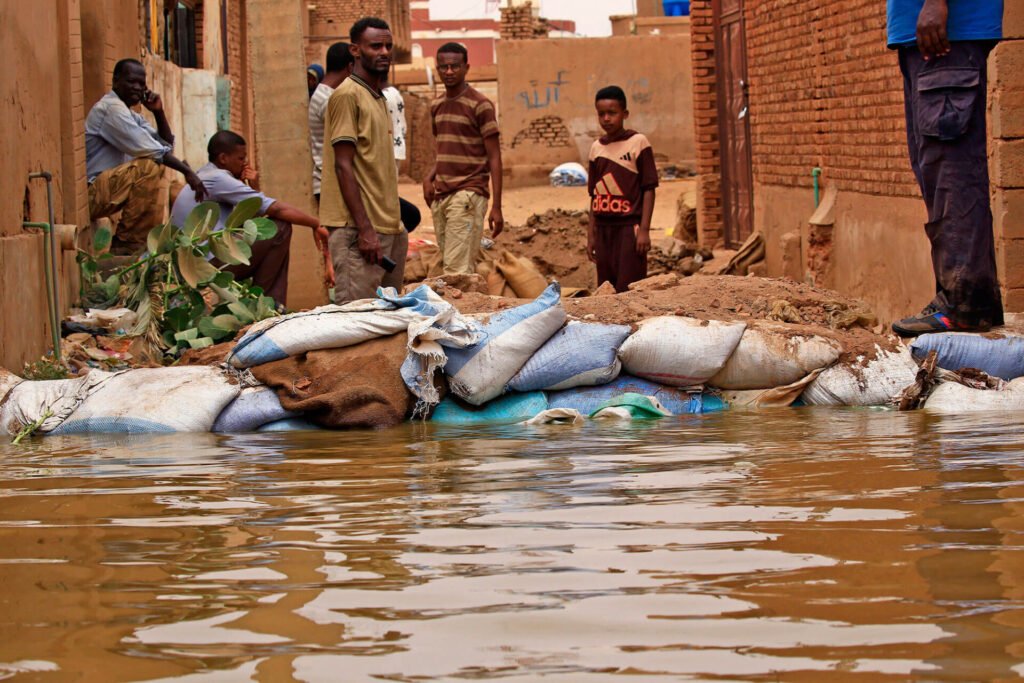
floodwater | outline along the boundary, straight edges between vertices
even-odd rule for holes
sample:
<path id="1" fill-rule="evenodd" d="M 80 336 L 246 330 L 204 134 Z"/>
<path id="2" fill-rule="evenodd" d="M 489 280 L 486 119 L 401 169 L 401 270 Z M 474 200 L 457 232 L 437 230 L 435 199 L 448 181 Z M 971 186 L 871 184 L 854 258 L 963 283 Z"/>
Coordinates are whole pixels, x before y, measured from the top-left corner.
<path id="1" fill-rule="evenodd" d="M 416 424 L 385 432 L 309 432 L 292 434 L 56 437 L 0 448 L 0 674 L 26 680 L 322 681 L 503 679 L 581 681 L 748 680 L 1013 680 L 1024 676 L 1024 439 L 1016 415 L 948 418 L 873 410 L 800 409 L 687 417 L 643 424 L 455 429 Z"/>

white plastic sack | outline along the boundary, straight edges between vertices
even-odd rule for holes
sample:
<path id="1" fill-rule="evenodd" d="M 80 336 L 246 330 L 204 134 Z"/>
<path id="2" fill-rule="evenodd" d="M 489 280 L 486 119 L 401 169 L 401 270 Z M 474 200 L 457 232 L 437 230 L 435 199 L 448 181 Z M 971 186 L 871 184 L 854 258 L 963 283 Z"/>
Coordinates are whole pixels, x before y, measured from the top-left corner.
<path id="1" fill-rule="evenodd" d="M 791 384 L 805 377 L 813 371 L 830 365 L 838 359 L 843 350 L 838 342 L 817 335 L 795 332 L 792 327 L 780 324 L 761 323 L 745 330 L 735 350 L 720 371 L 708 383 L 721 389 L 738 390 L 767 389 Z"/>
<path id="2" fill-rule="evenodd" d="M 245 433 L 254 431 L 266 424 L 299 416 L 302 414 L 283 409 L 275 390 L 263 385 L 242 389 L 238 395 L 218 416 L 212 428 L 213 432 L 230 433 Z"/>
<path id="3" fill-rule="evenodd" d="M 508 389 L 519 392 L 542 390 L 556 391 L 582 386 L 596 386 L 613 381 L 621 372 L 621 364 L 617 356 L 618 350 L 631 331 L 629 326 L 577 322 L 573 321 L 557 332 L 538 350 L 509 382 Z"/>
<path id="4" fill-rule="evenodd" d="M 388 336 L 407 330 L 411 322 L 419 320 L 423 316 L 411 308 L 396 308 L 382 299 L 365 299 L 340 306 L 334 305 L 322 306 L 308 311 L 268 319 L 255 323 L 235 346 L 228 358 L 228 362 L 238 368 L 247 368 L 314 350 L 341 348 L 384 336 Z"/>
<path id="5" fill-rule="evenodd" d="M 922 335 L 916 338 L 911 345 L 911 352 L 915 357 L 923 360 L 930 351 L 936 351 L 938 367 L 955 372 L 964 368 L 980 369 L 988 374 L 1008 381 L 1024 375 L 1024 338 L 1017 336 L 984 336 L 979 334 L 947 332 Z"/>
<path id="6" fill-rule="evenodd" d="M 974 412 L 991 412 L 1024 411 L 1024 377 L 1009 382 L 1003 390 L 987 390 L 971 388 L 955 382 L 948 382 L 940 384 L 934 389 L 922 408 L 927 411 L 945 414 L 958 414 Z"/>
<path id="7" fill-rule="evenodd" d="M 877 357 L 867 362 L 862 357 L 855 362 L 838 364 L 824 370 L 802 395 L 803 402 L 810 405 L 879 406 L 891 404 L 907 386 L 914 383 L 918 369 L 907 347 L 895 352 L 883 351 L 879 347 Z"/>
<path id="8" fill-rule="evenodd" d="M 6 377 L 8 386 L 14 379 L 19 380 L 0 401 L 0 430 L 12 436 L 17 434 L 25 427 L 43 420 L 35 431 L 39 433 L 45 433 L 55 429 L 85 401 L 89 395 L 104 383 L 120 374 L 94 370 L 83 376 L 64 380 L 24 381 L 13 375 Z M 4 390 L 0 389 L 1 396 Z"/>
<path id="9" fill-rule="evenodd" d="M 185 367 L 147 368 L 124 371 L 108 377 L 101 383 L 91 388 L 85 399 L 51 434 L 183 432 L 208 432 L 226 405 L 236 398 L 240 390 L 239 384 L 218 368 L 209 366 L 189 366 Z"/>
<path id="10" fill-rule="evenodd" d="M 624 367 L 629 374 L 674 386 L 690 386 L 703 384 L 720 370 L 737 347 L 746 327 L 744 322 L 704 321 L 692 318 L 673 316 L 661 316 L 642 321 L 639 330 L 627 339 L 620 349 L 620 357 Z"/>
<path id="11" fill-rule="evenodd" d="M 530 303 L 500 312 L 492 316 L 487 323 L 480 325 L 480 340 L 471 347 L 449 349 L 445 371 L 449 378 L 449 385 L 455 395 L 474 405 L 480 405 L 502 394 L 507 383 L 533 355 L 565 322 L 565 312 L 561 305 L 559 284 L 552 282 L 537 299 Z"/>
<path id="12" fill-rule="evenodd" d="M 588 179 L 588 174 L 586 169 L 580 164 L 576 162 L 566 162 L 555 167 L 549 174 L 549 179 L 552 186 L 583 186 L 587 185 Z"/>

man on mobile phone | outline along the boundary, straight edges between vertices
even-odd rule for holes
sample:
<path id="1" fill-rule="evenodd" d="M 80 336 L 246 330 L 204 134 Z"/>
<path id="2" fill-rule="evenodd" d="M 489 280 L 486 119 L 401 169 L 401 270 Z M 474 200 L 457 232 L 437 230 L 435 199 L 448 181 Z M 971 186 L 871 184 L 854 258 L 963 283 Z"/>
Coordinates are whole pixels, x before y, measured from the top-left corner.
<path id="1" fill-rule="evenodd" d="M 85 122 L 86 165 L 89 188 L 90 219 L 94 220 L 120 213 L 111 249 L 112 253 L 131 254 L 145 249 L 148 232 L 163 221 L 168 193 L 160 191 L 160 181 L 165 166 L 182 173 L 187 184 L 201 200 L 205 193 L 202 182 L 189 165 L 172 154 L 174 138 L 159 95 L 147 89 L 146 72 L 142 63 L 134 59 L 122 59 L 114 67 L 112 89 L 93 106 Z M 143 116 L 131 109 L 140 103 L 153 114 L 157 125 L 155 129 Z"/>
<path id="2" fill-rule="evenodd" d="M 394 159 L 391 122 L 382 88 L 386 81 L 392 58 L 393 38 L 387 23 L 378 18 L 367 17 L 355 22 L 350 31 L 350 43 L 355 62 L 352 74 L 329 97 L 325 119 L 325 142 L 323 152 L 323 181 L 321 187 L 320 222 L 330 229 L 329 246 L 335 274 L 335 303 L 373 297 L 378 286 L 402 287 L 409 238 L 401 223 L 396 165 Z M 394 262 L 393 270 L 387 271 L 385 257 Z"/>

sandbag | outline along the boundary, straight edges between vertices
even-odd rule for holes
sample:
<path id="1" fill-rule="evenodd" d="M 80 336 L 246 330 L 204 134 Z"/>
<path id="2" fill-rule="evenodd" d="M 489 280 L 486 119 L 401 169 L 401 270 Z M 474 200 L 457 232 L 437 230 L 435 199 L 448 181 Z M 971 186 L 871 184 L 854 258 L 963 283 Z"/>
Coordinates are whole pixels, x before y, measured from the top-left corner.
<path id="1" fill-rule="evenodd" d="M 710 413 L 727 409 L 725 403 L 712 394 L 685 391 L 678 388 L 662 385 L 640 378 L 622 375 L 611 383 L 593 387 L 583 387 L 548 393 L 548 408 L 571 408 L 588 416 L 611 401 L 628 393 L 633 393 L 653 397 L 673 415 Z"/>
<path id="2" fill-rule="evenodd" d="M 81 404 L 56 428 L 50 431 L 50 435 L 104 433 L 209 432 L 226 405 L 235 399 L 241 390 L 238 382 L 219 368 L 208 366 L 141 368 L 118 373 L 93 389 Z"/>
<path id="3" fill-rule="evenodd" d="M 825 369 L 818 369 L 803 378 L 785 386 L 774 387 L 769 389 L 741 390 L 721 390 L 721 398 L 734 408 L 740 407 L 757 408 L 773 408 L 790 406 L 802 395 L 805 390 Z"/>
<path id="4" fill-rule="evenodd" d="M 800 397 L 806 405 L 882 406 L 891 404 L 906 387 L 914 383 L 918 369 L 908 349 L 902 348 L 898 351 L 884 351 L 877 347 L 877 357 L 869 361 L 862 357 L 851 363 L 841 363 L 825 369 L 807 388 Z"/>
<path id="5" fill-rule="evenodd" d="M 546 280 L 533 263 L 527 257 L 518 257 L 508 251 L 504 251 L 496 262 L 496 267 L 501 273 L 519 298 L 534 298 L 540 296 L 547 286 Z"/>
<path id="6" fill-rule="evenodd" d="M 264 386 L 242 388 L 238 396 L 221 412 L 213 426 L 212 431 L 222 433 L 243 433 L 255 431 L 262 426 L 272 422 L 297 417 L 300 413 L 284 410 L 274 389 Z"/>
<path id="7" fill-rule="evenodd" d="M 936 386 L 922 408 L 930 412 L 946 414 L 989 412 L 1024 411 L 1024 378 L 1019 378 L 1009 382 L 1002 390 L 972 388 L 955 382 L 946 382 Z"/>
<path id="8" fill-rule="evenodd" d="M 312 431 L 321 430 L 322 428 L 315 424 L 307 420 L 300 418 L 289 418 L 268 423 L 260 427 L 257 432 L 279 432 L 302 431 Z"/>
<path id="9" fill-rule="evenodd" d="M 748 325 L 735 349 L 722 368 L 708 382 L 711 386 L 729 390 L 767 389 L 787 385 L 797 381 L 814 371 L 833 364 L 839 357 L 843 350 L 838 342 L 821 336 L 797 331 L 791 326 L 780 324 L 758 323 L 756 327 Z"/>
<path id="10" fill-rule="evenodd" d="M 104 383 L 119 374 L 92 369 L 88 374 L 71 379 L 40 381 L 27 381 L 7 372 L 2 379 L 4 389 L 0 389 L 0 394 L 5 394 L 0 400 L 0 431 L 16 436 L 24 427 L 41 422 L 35 432 L 45 433 L 55 429 L 82 404 L 91 393 Z"/>
<path id="11" fill-rule="evenodd" d="M 560 290 L 557 283 L 553 283 L 534 301 L 493 315 L 487 322 L 480 325 L 480 340 L 472 347 L 450 349 L 445 367 L 452 393 L 474 405 L 480 405 L 500 395 L 509 381 L 544 343 L 564 324 L 566 315 L 560 301 Z"/>
<path id="12" fill-rule="evenodd" d="M 921 335 L 910 345 L 914 357 L 920 360 L 925 358 L 933 350 L 937 352 L 937 367 L 956 372 L 964 368 L 980 369 L 990 375 L 1006 380 L 1011 380 L 1024 375 L 1024 337 L 1006 336 L 995 338 L 976 334 L 947 332 Z"/>
<path id="13" fill-rule="evenodd" d="M 551 425 L 569 425 L 576 426 L 584 424 L 586 420 L 582 414 L 575 410 L 561 408 L 563 409 L 548 409 L 541 412 L 529 419 L 519 423 L 521 425 L 528 426 Z"/>
<path id="14" fill-rule="evenodd" d="M 407 388 L 400 371 L 406 356 L 406 334 L 396 334 L 380 339 L 375 339 L 345 348 L 316 351 L 254 367 L 251 371 L 258 381 L 274 389 L 283 409 L 302 414 L 305 419 L 319 426 L 330 428 L 386 428 L 402 422 L 413 410 L 416 398 Z"/>
<path id="15" fill-rule="evenodd" d="M 432 414 L 430 421 L 438 424 L 457 425 L 480 424 L 513 424 L 528 420 L 548 409 L 547 400 L 543 392 L 515 393 L 502 396 L 479 407 L 468 405 L 449 396 L 440 402 Z"/>
<path id="16" fill-rule="evenodd" d="M 530 359 L 509 382 L 508 389 L 520 392 L 539 390 L 561 390 L 581 386 L 590 386 L 604 384 L 613 380 L 620 374 L 621 364 L 617 357 L 618 350 L 632 330 L 629 326 L 577 322 L 573 321 L 554 334 Z"/>
<path id="17" fill-rule="evenodd" d="M 720 370 L 738 345 L 746 326 L 743 322 L 704 321 L 692 318 L 675 316 L 662 316 L 648 319 L 640 323 L 640 329 L 625 341 L 619 353 L 625 370 L 630 374 L 674 386 L 691 386 L 703 384 Z"/>
<path id="18" fill-rule="evenodd" d="M 421 317 L 414 309 L 392 307 L 380 299 L 366 299 L 339 306 L 335 305 L 322 306 L 308 311 L 268 319 L 255 323 L 237 343 L 228 357 L 228 362 L 238 368 L 252 367 L 314 350 L 341 348 L 407 330 L 411 322 Z"/>
<path id="19" fill-rule="evenodd" d="M 636 393 L 628 392 L 609 401 L 590 415 L 591 419 L 599 420 L 604 419 L 631 420 L 658 419 L 673 415 L 653 396 L 646 396 Z"/>

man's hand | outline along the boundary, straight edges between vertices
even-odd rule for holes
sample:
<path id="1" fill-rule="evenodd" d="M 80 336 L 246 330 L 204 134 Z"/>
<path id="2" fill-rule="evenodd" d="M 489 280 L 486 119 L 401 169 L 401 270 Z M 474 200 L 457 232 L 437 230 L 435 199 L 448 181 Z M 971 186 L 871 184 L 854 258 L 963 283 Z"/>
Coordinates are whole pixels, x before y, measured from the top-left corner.
<path id="1" fill-rule="evenodd" d="M 423 195 L 429 209 L 431 207 L 435 197 L 435 190 L 432 178 L 429 177 L 423 181 Z"/>
<path id="2" fill-rule="evenodd" d="M 643 228 L 638 225 L 634 227 L 635 233 L 635 248 L 637 255 L 646 255 L 649 251 L 651 247 L 651 241 L 649 231 L 647 228 Z"/>
<path id="3" fill-rule="evenodd" d="M 597 263 L 596 246 L 596 236 L 593 227 L 588 229 L 587 238 L 587 242 L 586 253 L 589 260 L 594 263 Z"/>
<path id="4" fill-rule="evenodd" d="M 497 238 L 502 233 L 504 226 L 504 221 L 501 206 L 493 205 L 488 220 L 492 238 Z"/>
<path id="5" fill-rule="evenodd" d="M 357 246 L 361 255 L 366 262 L 372 265 L 377 265 L 381 262 L 382 256 L 381 246 L 379 238 L 375 230 L 371 226 L 369 229 L 359 228 Z"/>
<path id="6" fill-rule="evenodd" d="M 324 282 L 326 287 L 330 288 L 335 286 L 335 274 L 332 260 L 328 252 L 324 252 Z"/>
<path id="7" fill-rule="evenodd" d="M 207 193 L 204 184 L 197 174 L 193 171 L 190 171 L 184 175 L 186 182 L 193 191 L 195 195 L 196 202 L 201 202 L 205 200 Z"/>
<path id="8" fill-rule="evenodd" d="M 950 52 L 950 45 L 947 32 L 948 10 L 947 0 L 926 0 L 918 17 L 916 30 L 917 45 L 925 61 L 944 56 Z"/>
<path id="9" fill-rule="evenodd" d="M 258 184 L 259 178 L 259 173 L 247 163 L 243 167 L 240 179 L 254 187 Z"/>
<path id="10" fill-rule="evenodd" d="M 141 102 L 146 109 L 153 112 L 163 111 L 163 103 L 160 95 L 151 91 L 146 91 L 141 101 Z"/>
<path id="11" fill-rule="evenodd" d="M 327 228 L 321 225 L 315 228 L 313 234 L 314 240 L 316 245 L 319 250 L 325 253 L 329 252 L 328 244 L 329 236 L 329 232 Z"/>

